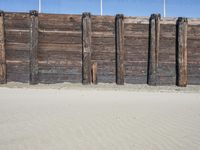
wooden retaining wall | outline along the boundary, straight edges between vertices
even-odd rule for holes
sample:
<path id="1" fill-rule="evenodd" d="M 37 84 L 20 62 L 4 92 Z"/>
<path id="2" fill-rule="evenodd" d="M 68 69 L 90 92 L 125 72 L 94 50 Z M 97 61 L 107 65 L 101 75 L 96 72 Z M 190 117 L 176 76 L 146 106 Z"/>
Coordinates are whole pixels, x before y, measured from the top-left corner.
<path id="1" fill-rule="evenodd" d="M 107 83 L 115 83 L 121 85 L 126 83 L 133 84 L 166 85 L 170 85 L 187 86 L 187 84 L 200 84 L 200 19 L 174 18 L 161 18 L 159 14 L 154 14 L 149 17 L 127 17 L 122 15 L 110 16 L 95 16 L 85 12 L 81 15 L 42 14 L 38 14 L 36 10 L 29 13 L 13 13 L 7 12 L 5 13 L 1 11 L 0 14 L 0 83 L 15 82 L 20 82 L 33 84 L 42 83 L 58 83 L 67 82 L 88 84 Z"/>

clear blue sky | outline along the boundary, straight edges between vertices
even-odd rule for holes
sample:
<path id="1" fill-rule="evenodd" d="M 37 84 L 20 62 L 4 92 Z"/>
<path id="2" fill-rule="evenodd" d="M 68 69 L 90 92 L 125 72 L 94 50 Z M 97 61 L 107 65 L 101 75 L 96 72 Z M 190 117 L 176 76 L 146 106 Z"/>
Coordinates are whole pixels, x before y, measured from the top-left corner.
<path id="1" fill-rule="evenodd" d="M 114 15 L 118 13 L 122 13 L 126 15 L 127 16 L 150 16 L 150 14 L 159 12 L 163 17 L 163 0 L 103 0 L 103 14 L 106 15 Z M 91 13 L 96 15 L 100 14 L 100 0 L 42 0 L 42 11 L 45 13 L 57 13 L 80 14 L 83 12 L 91 12 Z M 166 0 L 167 17 L 168 16 L 173 17 L 171 16 L 178 17 L 178 16 L 189 17 L 200 18 L 200 0 Z M 38 0 L 0 0 L 0 9 L 6 11 L 12 11 L 19 12 L 17 11 L 27 12 L 34 9 L 38 10 Z"/>

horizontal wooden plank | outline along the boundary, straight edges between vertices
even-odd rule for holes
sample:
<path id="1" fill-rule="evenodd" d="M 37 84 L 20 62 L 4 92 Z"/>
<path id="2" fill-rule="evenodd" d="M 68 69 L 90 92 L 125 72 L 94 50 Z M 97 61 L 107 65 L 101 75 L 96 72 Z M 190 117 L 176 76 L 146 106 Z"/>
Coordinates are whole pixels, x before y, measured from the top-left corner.
<path id="1" fill-rule="evenodd" d="M 188 35 L 188 39 L 200 39 L 200 25 L 188 25 L 188 30 L 187 35 L 188 33 L 187 37 Z"/>
<path id="2" fill-rule="evenodd" d="M 78 67 L 72 66 L 73 67 L 65 66 L 49 66 L 51 65 L 47 66 L 41 65 L 39 67 L 39 73 L 50 74 L 81 74 L 82 72 L 82 67 Z"/>
<path id="3" fill-rule="evenodd" d="M 176 83 L 176 77 L 174 76 L 157 76 L 157 85 L 161 85 L 159 86 L 166 85 L 175 85 Z"/>
<path id="4" fill-rule="evenodd" d="M 26 19 L 5 19 L 4 23 L 5 27 L 5 30 L 12 29 L 16 29 L 23 30 L 27 29 L 27 31 L 30 27 L 30 22 L 29 18 L 24 18 Z"/>
<path id="5" fill-rule="evenodd" d="M 131 65 L 126 65 L 125 68 L 125 74 L 129 76 L 133 75 L 134 76 L 143 76 L 147 75 L 147 66 L 140 66 L 142 65 L 138 66 L 134 65 L 135 66 Z"/>
<path id="6" fill-rule="evenodd" d="M 26 73 L 28 74 L 29 72 L 29 63 L 14 63 L 16 64 L 11 63 L 7 63 L 7 73 L 14 73 L 12 74 L 19 73 L 23 73 L 21 74 Z"/>
<path id="7" fill-rule="evenodd" d="M 81 44 L 82 42 L 82 35 L 80 34 L 74 34 L 58 33 L 39 33 L 39 42 L 42 43 L 60 44 Z"/>
<path id="8" fill-rule="evenodd" d="M 97 72 L 97 77 L 98 83 L 115 83 L 116 81 L 116 76 L 115 75 L 111 75 L 107 74 L 108 75 L 104 74 L 105 75 L 99 75 Z"/>
<path id="9" fill-rule="evenodd" d="M 124 42 L 125 47 L 128 46 L 132 46 L 130 45 L 135 46 L 141 46 L 141 49 L 148 49 L 148 41 L 149 43 L 148 38 L 136 37 L 125 37 Z"/>
<path id="10" fill-rule="evenodd" d="M 42 61 L 49 60 L 47 61 L 64 60 L 75 60 L 79 61 L 77 60 L 81 61 L 82 59 L 82 53 L 74 51 L 70 52 L 60 51 L 39 51 L 38 56 L 38 60 Z"/>
<path id="11" fill-rule="evenodd" d="M 82 44 L 60 44 L 44 43 L 39 43 L 38 47 L 39 51 L 64 51 L 69 52 L 73 51 L 82 52 Z"/>
<path id="12" fill-rule="evenodd" d="M 198 18 L 188 18 L 188 24 L 191 25 L 200 25 L 200 19 Z"/>
<path id="13" fill-rule="evenodd" d="M 95 38 L 95 37 L 99 38 L 98 37 L 102 38 L 107 37 L 115 38 L 115 33 L 113 32 L 106 32 L 102 31 L 100 32 L 92 32 L 91 36 Z"/>
<path id="14" fill-rule="evenodd" d="M 54 16 L 54 14 L 50 15 L 46 15 L 42 14 L 43 15 L 39 15 L 39 28 L 42 29 L 54 30 L 71 31 L 81 31 L 81 18 L 83 18 L 79 15 L 63 15 L 59 16 L 55 14 Z"/>
<path id="15" fill-rule="evenodd" d="M 81 60 L 77 61 L 79 60 L 60 60 L 62 59 L 58 60 L 40 60 L 40 58 L 38 62 L 40 68 L 41 67 L 50 67 L 48 66 L 56 67 L 56 66 L 60 67 L 64 66 L 63 67 L 65 66 L 70 67 L 82 67 L 82 62 Z"/>
<path id="16" fill-rule="evenodd" d="M 7 82 L 15 82 L 24 83 L 28 83 L 29 82 L 29 78 L 30 74 L 28 73 L 25 74 L 24 72 L 24 74 L 20 73 L 7 73 Z"/>
<path id="17" fill-rule="evenodd" d="M 5 12 L 4 16 L 5 20 L 24 20 L 29 19 L 29 13 L 22 13 L 16 12 L 18 13 L 10 12 Z"/>
<path id="18" fill-rule="evenodd" d="M 188 57 L 190 57 L 191 55 L 191 57 L 196 54 L 199 54 L 200 52 L 200 44 L 199 40 L 194 40 L 188 39 L 188 46 L 187 44 L 188 48 Z"/>
<path id="19" fill-rule="evenodd" d="M 200 85 L 200 81 L 199 78 L 200 80 L 200 75 L 196 76 L 190 75 L 188 73 L 188 84 L 191 85 Z"/>
<path id="20" fill-rule="evenodd" d="M 158 69 L 157 72 L 158 70 L 158 75 L 161 76 L 174 76 L 175 78 L 176 74 L 176 66 L 175 62 L 173 63 L 160 63 L 160 61 L 158 65 Z"/>
<path id="21" fill-rule="evenodd" d="M 102 16 L 96 15 L 92 15 L 91 17 L 91 21 L 95 23 L 96 22 L 107 22 L 111 23 L 115 21 L 115 16 Z"/>
<path id="22" fill-rule="evenodd" d="M 20 82 L 25 83 L 29 82 L 29 63 L 23 63 L 25 62 L 19 63 L 11 63 L 7 62 L 7 82 Z"/>
<path id="23" fill-rule="evenodd" d="M 69 14 L 53 14 L 43 13 L 39 13 L 38 17 L 39 15 L 39 21 L 44 20 L 44 21 L 47 20 L 63 20 L 68 22 L 73 21 L 71 22 L 78 20 L 80 20 L 81 22 L 82 16 L 83 15 Z"/>
<path id="24" fill-rule="evenodd" d="M 127 54 L 126 52 L 125 59 L 127 62 L 132 61 L 147 61 L 148 57 L 147 53 L 146 55 L 141 53 L 142 54 L 132 54 L 134 53 L 129 54 L 131 53 Z"/>
<path id="25" fill-rule="evenodd" d="M 171 38 L 175 38 L 176 36 L 176 25 L 165 24 L 161 24 L 160 27 L 160 37 L 163 38 L 161 37 Z"/>
<path id="26" fill-rule="evenodd" d="M 24 51 L 29 51 L 29 43 L 18 43 L 10 42 L 6 42 L 5 49 L 8 50 Z"/>
<path id="27" fill-rule="evenodd" d="M 17 32 L 13 31 L 6 31 L 5 34 L 6 42 L 22 43 L 29 43 L 30 35 L 29 36 L 29 31 L 27 32 L 28 31 L 23 32 L 25 31 L 15 31 Z"/>
<path id="28" fill-rule="evenodd" d="M 147 37 L 148 39 L 149 33 L 149 25 L 145 24 L 124 24 L 124 34 L 127 38 L 128 36 L 141 37 Z"/>
<path id="29" fill-rule="evenodd" d="M 116 56 L 116 54 L 114 53 L 105 52 L 104 54 L 104 52 L 100 52 L 96 53 L 93 52 L 91 57 L 93 61 L 94 60 L 115 60 Z"/>
<path id="30" fill-rule="evenodd" d="M 166 25 L 164 24 L 172 25 L 176 25 L 177 19 L 178 18 L 172 17 L 162 17 L 160 20 L 160 24 L 163 25 L 163 24 Z"/>
<path id="31" fill-rule="evenodd" d="M 19 60 L 25 62 L 29 62 L 29 51 L 25 50 L 24 51 L 22 50 L 14 50 L 6 49 L 6 59 L 9 60 L 13 61 L 17 60 L 15 61 Z"/>
<path id="32" fill-rule="evenodd" d="M 188 75 L 193 76 L 200 76 L 200 65 L 188 65 Z"/>
<path id="33" fill-rule="evenodd" d="M 176 57 L 176 53 L 170 53 L 172 54 L 166 53 L 159 53 L 158 61 L 161 62 L 175 62 Z"/>
<path id="34" fill-rule="evenodd" d="M 127 24 L 149 24 L 149 17 L 124 17 L 124 23 Z"/>
<path id="35" fill-rule="evenodd" d="M 141 76 L 135 75 L 137 76 L 131 75 L 126 75 L 125 78 L 125 83 L 130 84 L 147 84 L 147 76 L 145 75 L 146 76 Z"/>
<path id="36" fill-rule="evenodd" d="M 115 45 L 115 38 L 105 37 L 101 38 L 103 37 L 99 38 L 100 37 L 96 38 L 98 37 L 92 37 L 92 45 Z"/>
<path id="37" fill-rule="evenodd" d="M 103 53 L 106 52 L 115 53 L 116 49 L 115 51 L 115 45 L 102 45 L 104 44 L 100 45 L 96 45 L 92 44 L 91 47 L 92 52 L 94 53 L 103 52 Z"/>
<path id="38" fill-rule="evenodd" d="M 108 31 L 107 32 L 109 31 L 114 33 L 115 31 L 115 17 L 103 16 L 92 16 L 91 19 L 91 24 L 92 32 L 96 31 L 94 32 L 99 31 L 100 33 L 100 31 L 104 32 Z"/>
<path id="39" fill-rule="evenodd" d="M 49 84 L 61 83 L 68 82 L 77 83 L 81 83 L 82 81 L 82 75 L 80 74 L 61 74 L 51 73 L 53 74 L 45 73 L 39 73 L 39 81 L 40 83 Z"/>
<path id="40" fill-rule="evenodd" d="M 141 45 L 137 45 L 137 43 L 133 44 L 135 45 L 126 45 L 124 46 L 125 52 L 127 55 L 131 54 L 146 55 L 148 54 L 148 45 L 144 45 L 147 47 L 143 48 L 145 47 L 141 47 Z"/>

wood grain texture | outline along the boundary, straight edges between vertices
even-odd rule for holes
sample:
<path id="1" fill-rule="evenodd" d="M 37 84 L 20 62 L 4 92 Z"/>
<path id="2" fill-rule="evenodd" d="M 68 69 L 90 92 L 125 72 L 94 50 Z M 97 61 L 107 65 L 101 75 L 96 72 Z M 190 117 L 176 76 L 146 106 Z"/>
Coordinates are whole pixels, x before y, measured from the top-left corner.
<path id="1" fill-rule="evenodd" d="M 148 84 L 151 85 L 156 85 L 158 79 L 157 79 L 158 59 L 159 50 L 160 28 L 160 14 L 152 14 L 150 20 L 150 33 L 149 56 L 148 74 Z"/>
<path id="2" fill-rule="evenodd" d="M 5 49 L 5 34 L 4 30 L 5 32 L 4 23 L 4 12 L 0 11 L 0 84 L 5 84 L 7 79 L 6 78 L 6 56 L 5 52 L 6 54 Z"/>
<path id="3" fill-rule="evenodd" d="M 178 18 L 177 23 L 177 59 L 177 85 L 180 86 L 184 87 L 187 86 L 187 29 L 188 23 L 187 18 Z"/>
<path id="4" fill-rule="evenodd" d="M 115 16 L 89 16 L 89 22 L 86 18 L 85 29 L 82 31 L 84 24 L 82 15 L 54 14 L 38 14 L 38 41 L 37 52 L 38 78 L 38 82 L 44 83 L 83 82 L 83 68 L 86 64 L 87 79 L 89 83 L 94 82 L 93 79 L 98 78 L 98 83 L 115 83 L 117 72 L 116 62 L 123 61 L 124 74 L 123 83 L 138 84 L 142 84 L 151 83 L 148 80 L 151 74 L 152 80 L 151 85 L 174 85 L 177 80 L 178 71 L 177 66 L 182 66 L 179 68 L 184 68 L 185 56 L 182 52 L 178 53 L 178 44 L 181 43 L 179 49 L 183 49 L 185 42 L 176 42 L 181 39 L 182 35 L 178 37 L 177 18 L 159 18 L 157 14 L 153 19 L 148 17 L 124 17 L 123 21 L 124 25 L 123 35 L 124 59 L 118 59 L 116 48 L 120 48 L 120 39 L 118 43 L 116 40 L 117 35 L 116 28 Z M 33 56 L 35 63 L 35 53 L 31 53 L 30 49 L 31 45 L 31 38 L 30 33 L 31 21 L 29 13 L 12 13 L 6 12 L 3 19 L 0 23 L 5 28 L 1 28 L 0 40 L 3 34 L 5 43 L 0 45 L 0 63 L 5 62 L 1 70 L 3 69 L 8 82 L 29 82 L 31 69 L 30 64 L 32 60 L 30 58 Z M 187 36 L 187 51 L 188 58 L 187 84 L 200 84 L 200 23 L 199 19 L 188 19 Z M 85 35 L 86 40 L 82 40 Z M 121 57 L 120 50 L 118 55 Z M 184 72 L 179 74 L 184 75 Z M 160 29 L 158 24 L 160 24 Z"/>
<path id="5" fill-rule="evenodd" d="M 124 62 L 125 55 L 124 42 L 124 21 L 123 23 L 124 16 L 122 14 L 118 14 L 117 16 L 116 14 L 116 83 L 119 85 L 123 85 L 124 83 L 124 77 L 125 73 Z"/>
<path id="6" fill-rule="evenodd" d="M 92 82 L 93 84 L 97 84 L 97 62 L 93 62 L 92 67 Z"/>
<path id="7" fill-rule="evenodd" d="M 30 84 L 37 84 L 38 82 L 38 12 L 36 11 L 30 11 Z"/>
<path id="8" fill-rule="evenodd" d="M 89 13 L 83 13 L 82 20 L 82 46 L 83 48 L 82 53 L 83 57 L 82 55 L 83 68 L 82 81 L 83 84 L 90 84 L 92 82 L 91 69 L 91 14 Z"/>

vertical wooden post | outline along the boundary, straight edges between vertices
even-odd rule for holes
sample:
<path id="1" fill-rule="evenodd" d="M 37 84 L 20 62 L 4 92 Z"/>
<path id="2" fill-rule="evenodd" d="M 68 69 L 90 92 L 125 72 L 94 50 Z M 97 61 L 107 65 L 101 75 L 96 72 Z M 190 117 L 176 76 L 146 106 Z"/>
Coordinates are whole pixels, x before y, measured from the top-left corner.
<path id="1" fill-rule="evenodd" d="M 38 82 L 38 60 L 37 56 L 38 48 L 38 12 L 34 10 L 30 11 L 30 84 L 37 84 Z"/>
<path id="2" fill-rule="evenodd" d="M 5 38 L 4 23 L 4 12 L 2 11 L 0 11 L 0 84 L 5 84 L 7 82 L 6 75 L 6 64 L 5 49 Z"/>
<path id="3" fill-rule="evenodd" d="M 178 18 L 177 23 L 177 53 L 176 57 L 177 67 L 177 85 L 182 87 L 186 87 L 187 85 L 187 30 L 188 22 L 187 18 Z"/>
<path id="4" fill-rule="evenodd" d="M 82 16 L 82 83 L 85 84 L 91 84 L 92 79 L 91 74 L 91 14 L 89 13 L 83 13 Z"/>
<path id="5" fill-rule="evenodd" d="M 97 62 L 94 62 L 92 65 L 92 82 L 93 84 L 97 84 Z"/>
<path id="6" fill-rule="evenodd" d="M 157 83 L 157 76 L 158 60 L 159 46 L 160 30 L 160 14 L 152 14 L 150 18 L 150 31 L 149 48 L 149 52 L 148 69 L 148 84 L 151 85 L 156 85 Z"/>
<path id="7" fill-rule="evenodd" d="M 115 24 L 116 38 L 116 83 L 119 85 L 123 85 L 124 83 L 124 77 L 125 73 L 124 62 L 125 53 L 124 46 L 124 16 L 121 14 L 117 14 L 116 17 L 115 22 L 116 26 Z"/>

